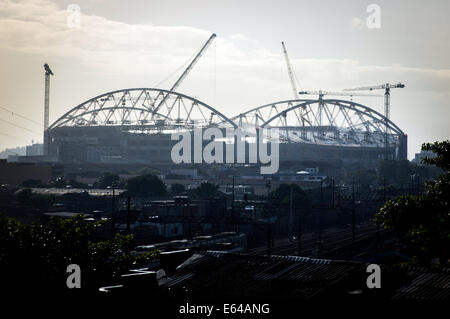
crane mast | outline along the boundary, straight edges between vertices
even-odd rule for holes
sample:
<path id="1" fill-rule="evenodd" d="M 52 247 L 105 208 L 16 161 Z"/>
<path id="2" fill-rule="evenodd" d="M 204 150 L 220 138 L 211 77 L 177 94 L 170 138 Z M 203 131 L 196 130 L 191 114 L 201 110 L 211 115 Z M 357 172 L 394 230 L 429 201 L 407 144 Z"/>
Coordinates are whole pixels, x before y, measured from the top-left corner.
<path id="1" fill-rule="evenodd" d="M 200 58 L 210 45 L 216 36 L 214 32 L 210 37 L 203 46 L 188 66 L 177 80 L 170 89 L 170 91 L 175 91 L 186 77 Z M 153 111 L 154 112 L 156 113 L 157 111 L 166 100 L 169 94 L 165 94 L 164 96 Z M 160 92 L 156 98 L 155 101 L 156 102 L 162 93 Z"/>
<path id="2" fill-rule="evenodd" d="M 352 91 L 371 90 L 369 91 L 380 89 L 384 89 L 385 91 L 384 98 L 385 96 L 384 103 L 385 126 L 385 159 L 389 158 L 388 157 L 388 123 L 390 120 L 390 90 L 393 88 L 404 88 L 405 86 L 403 83 L 399 82 L 395 84 L 386 83 L 386 84 L 371 86 L 361 87 L 349 89 L 344 89 L 344 91 Z"/>
<path id="3" fill-rule="evenodd" d="M 47 63 L 44 64 L 45 76 L 45 86 L 44 107 L 44 126 L 43 145 L 43 149 L 44 155 L 48 155 L 49 154 L 48 147 L 48 138 L 49 116 L 49 106 L 50 84 L 50 76 L 54 75 L 52 71 Z"/>
<path id="4" fill-rule="evenodd" d="M 295 99 L 299 99 L 300 98 L 298 92 L 296 85 L 296 84 L 293 71 L 288 55 L 284 42 L 281 42 L 285 59 L 287 67 L 290 80 L 294 96 Z"/>

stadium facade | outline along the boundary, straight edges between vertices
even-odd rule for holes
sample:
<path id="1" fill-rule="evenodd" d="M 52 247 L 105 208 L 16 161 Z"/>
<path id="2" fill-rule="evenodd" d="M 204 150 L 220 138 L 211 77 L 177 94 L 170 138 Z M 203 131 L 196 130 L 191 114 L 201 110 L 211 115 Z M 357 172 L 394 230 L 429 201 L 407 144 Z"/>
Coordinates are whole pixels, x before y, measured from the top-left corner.
<path id="1" fill-rule="evenodd" d="M 133 88 L 109 92 L 90 99 L 73 108 L 52 124 L 48 130 L 48 145 L 44 146 L 46 153 L 63 163 L 90 163 L 171 165 L 171 149 L 177 141 L 171 139 L 172 133 L 191 131 L 197 128 L 217 127 L 225 131 L 228 128 L 239 128 L 246 131 L 277 128 L 280 136 L 269 143 L 279 143 L 280 162 L 297 162 L 372 163 L 384 158 L 399 160 L 407 158 L 407 135 L 394 123 L 370 107 L 351 101 L 332 99 L 303 99 L 274 102 L 254 108 L 232 117 L 228 117 L 215 108 L 192 97 L 176 92 L 152 88 Z"/>

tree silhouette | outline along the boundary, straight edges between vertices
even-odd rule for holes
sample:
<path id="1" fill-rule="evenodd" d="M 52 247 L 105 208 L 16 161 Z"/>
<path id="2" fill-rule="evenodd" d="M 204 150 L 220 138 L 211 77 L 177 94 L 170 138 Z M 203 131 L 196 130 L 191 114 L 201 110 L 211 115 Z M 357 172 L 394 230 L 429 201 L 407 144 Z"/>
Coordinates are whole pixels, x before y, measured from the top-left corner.
<path id="1" fill-rule="evenodd" d="M 130 178 L 127 183 L 127 188 L 129 192 L 133 195 L 140 196 L 163 196 L 167 195 L 166 187 L 162 181 L 155 175 L 147 174 L 139 176 L 132 178 Z"/>
<path id="2" fill-rule="evenodd" d="M 18 220 L 0 215 L 0 277 L 4 291 L 24 293 L 69 293 L 66 284 L 67 275 L 66 270 L 68 265 L 75 264 L 80 266 L 82 273 L 81 280 L 84 293 L 95 293 L 100 286 L 110 284 L 122 274 L 134 267 L 138 267 L 154 259 L 156 252 L 136 257 L 124 252 L 123 247 L 128 244 L 132 237 L 118 234 L 110 240 L 96 240 L 95 231 L 102 226 L 102 222 L 92 222 L 84 220 L 84 216 L 80 214 L 68 219 L 52 217 L 48 223 L 21 224 Z"/>
<path id="3" fill-rule="evenodd" d="M 449 256 L 450 236 L 450 141 L 422 144 L 422 150 L 431 150 L 436 154 L 436 158 L 429 158 L 422 161 L 428 164 L 433 164 L 443 169 L 444 173 L 435 180 L 426 183 L 426 190 L 424 196 L 418 196 L 404 195 L 388 201 L 385 204 L 375 216 L 375 221 L 384 228 L 392 230 L 400 234 L 409 246 L 419 258 L 419 262 L 428 263 L 433 257 L 438 257 L 441 264 L 447 264 Z"/>

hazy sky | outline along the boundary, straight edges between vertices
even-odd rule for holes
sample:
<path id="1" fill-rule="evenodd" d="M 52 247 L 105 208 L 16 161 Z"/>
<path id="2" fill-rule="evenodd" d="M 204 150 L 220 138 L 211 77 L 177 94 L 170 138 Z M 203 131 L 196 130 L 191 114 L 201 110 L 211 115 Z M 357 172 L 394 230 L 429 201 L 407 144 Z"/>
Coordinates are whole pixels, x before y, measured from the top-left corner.
<path id="1" fill-rule="evenodd" d="M 55 74 L 51 81 L 51 100 L 50 123 L 75 106 L 92 97 L 111 90 L 134 87 L 154 87 L 176 70 L 195 54 L 214 31 L 217 38 L 177 91 L 199 98 L 230 116 L 259 105 L 292 98 L 292 92 L 283 57 L 280 42 L 285 41 L 292 64 L 302 89 L 338 90 L 349 87 L 401 82 L 406 83 L 406 88 L 393 90 L 391 97 L 391 118 L 408 136 L 409 159 L 418 151 L 422 142 L 450 139 L 450 1 L 298 1 L 194 0 L 109 0 L 58 1 L 42 0 L 0 0 L 0 120 L 0 149 L 42 140 L 42 126 L 12 114 L 1 107 L 10 109 L 43 124 L 44 74 L 42 65 L 47 61 Z M 381 10 L 381 29 L 371 29 L 366 26 L 367 6 L 376 3 Z M 70 28 L 70 14 L 66 7 L 76 3 L 81 9 L 80 28 Z M 383 112 L 383 98 L 361 98 L 355 100 Z M 176 74 L 159 86 L 168 89 L 176 79 Z M 18 128 L 4 121 L 24 127 Z"/>

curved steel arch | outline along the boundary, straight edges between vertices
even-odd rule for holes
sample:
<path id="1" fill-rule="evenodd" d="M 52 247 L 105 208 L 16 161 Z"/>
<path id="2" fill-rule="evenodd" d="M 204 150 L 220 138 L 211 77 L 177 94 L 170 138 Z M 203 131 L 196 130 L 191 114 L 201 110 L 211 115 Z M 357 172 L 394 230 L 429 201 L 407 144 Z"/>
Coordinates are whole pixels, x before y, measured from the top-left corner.
<path id="1" fill-rule="evenodd" d="M 396 147 L 400 145 L 404 132 L 394 123 L 378 112 L 367 106 L 355 102 L 336 99 L 321 99 L 296 100 L 286 100 L 262 105 L 230 118 L 245 129 L 244 120 L 247 120 L 248 127 L 271 128 L 279 128 L 280 140 L 296 143 L 309 143 L 327 145 L 385 147 L 386 140 L 388 145 Z M 273 109 L 278 111 L 273 115 Z"/>
<path id="2" fill-rule="evenodd" d="M 67 116 L 57 125 L 59 126 L 63 126 L 67 123 L 71 121 L 75 121 L 80 118 L 81 118 L 86 115 L 95 113 L 98 110 L 92 110 L 73 116 L 67 117 Z M 116 107 L 104 107 L 103 106 L 102 111 L 116 110 L 126 110 L 129 108 L 127 107 L 118 106 Z M 134 108 L 134 110 L 139 111 L 148 112 L 148 110 L 143 108 Z M 157 113 L 154 113 L 159 117 L 165 118 L 165 116 L 161 114 Z"/>
<path id="3" fill-rule="evenodd" d="M 158 125 L 166 127 L 180 127 L 199 126 L 228 124 L 235 128 L 237 127 L 236 123 L 214 108 L 199 100 L 181 93 L 162 89 L 152 88 L 131 88 L 112 91 L 99 95 L 86 101 L 71 109 L 55 121 L 48 129 L 64 126 L 112 125 L 124 125 L 149 123 L 149 125 Z M 211 113 L 210 118 L 204 115 L 202 108 L 209 110 Z M 137 107 L 137 103 L 142 103 L 142 107 Z M 178 117 L 174 118 L 173 110 Z M 213 122 L 214 116 L 219 119 Z M 192 116 L 200 116 L 200 119 L 195 118 Z M 131 93 L 136 93 L 136 96 L 132 96 Z M 117 121 L 117 116 L 121 117 Z M 110 119 L 114 117 L 115 121 Z M 172 104 L 170 100 L 174 100 Z"/>
<path id="4" fill-rule="evenodd" d="M 312 99 L 290 99 L 292 100 L 287 100 L 279 101 L 272 103 L 265 104 L 257 107 L 255 107 L 245 112 L 231 118 L 232 119 L 238 118 L 240 116 L 248 114 L 267 107 L 274 106 L 278 104 L 287 103 L 302 102 L 306 101 L 310 101 Z"/>
<path id="5" fill-rule="evenodd" d="M 253 108 L 245 112 L 235 116 L 231 117 L 230 119 L 236 122 L 242 127 L 243 119 L 246 119 L 247 123 L 255 126 L 259 126 L 259 119 L 264 123 L 265 122 L 272 117 L 272 111 L 275 110 L 275 114 L 282 112 L 278 109 L 283 108 L 283 110 L 292 107 L 295 103 L 300 103 L 311 100 L 307 99 L 292 99 L 290 100 L 286 100 L 270 103 Z M 249 123 L 249 119 L 254 122 Z M 299 114 L 295 115 L 300 118 Z M 286 106 L 282 105 L 286 103 Z"/>
<path id="6" fill-rule="evenodd" d="M 304 108 L 312 104 L 324 105 L 329 104 L 339 105 L 341 107 L 352 110 L 359 113 L 363 113 L 364 115 L 368 116 L 374 120 L 386 125 L 396 133 L 401 135 L 405 135 L 403 131 L 394 123 L 378 112 L 369 107 L 352 101 L 348 101 L 335 99 L 320 99 L 316 100 L 308 100 L 299 104 L 295 105 L 280 112 L 263 123 L 260 127 L 266 127 L 270 123 L 281 116 L 286 116 L 288 112 L 294 111 L 296 109 L 300 108 Z M 361 108 L 362 110 L 357 109 Z M 371 114 L 375 114 L 375 116 Z"/>

